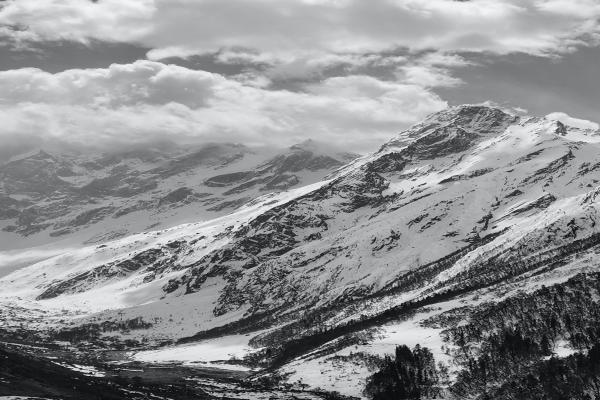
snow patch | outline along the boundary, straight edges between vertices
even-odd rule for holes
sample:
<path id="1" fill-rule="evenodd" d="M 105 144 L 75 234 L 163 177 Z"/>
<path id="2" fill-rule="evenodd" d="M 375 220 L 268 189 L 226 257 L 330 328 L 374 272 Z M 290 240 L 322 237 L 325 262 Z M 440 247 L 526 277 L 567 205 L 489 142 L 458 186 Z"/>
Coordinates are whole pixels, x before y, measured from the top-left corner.
<path id="1" fill-rule="evenodd" d="M 250 347 L 248 343 L 251 337 L 248 335 L 232 335 L 214 339 L 206 340 L 198 343 L 175 346 L 152 350 L 148 350 L 130 354 L 131 358 L 137 361 L 152 363 L 180 363 L 186 365 L 200 365 L 229 370 L 250 370 L 250 368 L 240 365 L 222 363 L 222 361 L 229 361 L 242 358 L 249 353 L 257 350 Z"/>
<path id="2" fill-rule="evenodd" d="M 547 115 L 546 118 L 547 119 L 555 121 L 559 121 L 565 125 L 581 129 L 597 130 L 600 129 L 600 125 L 595 122 L 583 119 L 574 118 L 563 112 L 554 112 Z"/>

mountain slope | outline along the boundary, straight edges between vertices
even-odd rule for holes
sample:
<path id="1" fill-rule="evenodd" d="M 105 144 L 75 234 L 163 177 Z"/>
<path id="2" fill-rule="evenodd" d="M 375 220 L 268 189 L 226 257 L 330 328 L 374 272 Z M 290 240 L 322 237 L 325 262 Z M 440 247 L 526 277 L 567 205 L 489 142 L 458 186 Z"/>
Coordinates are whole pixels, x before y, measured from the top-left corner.
<path id="1" fill-rule="evenodd" d="M 349 163 L 327 179 L 310 186 L 261 197 L 229 215 L 204 223 L 188 224 L 161 231 L 147 232 L 101 245 L 74 250 L 14 272 L 0 280 L 5 318 L 15 328 L 25 322 L 30 329 L 46 331 L 53 337 L 90 341 L 104 347 L 129 340 L 148 350 L 131 355 L 139 360 L 205 362 L 248 356 L 243 365 L 268 367 L 269 373 L 284 374 L 287 380 L 359 396 L 379 362 L 368 361 L 394 351 L 396 345 L 426 345 L 449 372 L 439 389 L 460 397 L 460 385 L 474 385 L 474 377 L 467 378 L 469 353 L 455 351 L 466 347 L 446 332 L 479 316 L 491 305 L 527 292 L 536 299 L 543 285 L 564 285 L 572 278 L 597 271 L 596 256 L 600 242 L 600 188 L 600 132 L 568 126 L 551 119 L 515 116 L 499 109 L 481 106 L 460 106 L 436 114 L 387 142 L 378 152 Z M 236 175 L 214 181 L 230 184 L 255 177 Z M 485 335 L 474 338 L 470 352 L 484 345 Z M 271 163 L 292 170 L 295 160 L 283 164 L 276 159 Z M 552 340 L 561 343 L 563 333 L 557 331 Z M 472 397 L 488 390 L 478 386 Z M 153 349 L 166 341 L 172 346 Z M 498 385 L 508 378 L 497 375 Z M 545 357 L 541 352 L 528 360 Z"/>
<path id="2" fill-rule="evenodd" d="M 59 242 L 61 246 L 100 242 L 153 228 L 173 226 L 186 221 L 212 219 L 230 212 L 244 203 L 264 193 L 280 191 L 321 180 L 329 173 L 358 156 L 310 141 L 286 149 L 254 148 L 232 144 L 210 144 L 196 149 L 170 148 L 138 150 L 94 156 L 87 154 L 62 154 L 52 155 L 44 151 L 25 156 L 0 166 L 0 219 L 2 250 Z"/>

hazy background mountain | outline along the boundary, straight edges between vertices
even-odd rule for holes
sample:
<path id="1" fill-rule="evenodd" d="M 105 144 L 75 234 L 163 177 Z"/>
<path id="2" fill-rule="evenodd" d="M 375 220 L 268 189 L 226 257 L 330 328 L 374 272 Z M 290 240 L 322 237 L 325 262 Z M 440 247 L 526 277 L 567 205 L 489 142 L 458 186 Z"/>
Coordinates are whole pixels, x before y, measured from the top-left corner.
<path id="1" fill-rule="evenodd" d="M 268 193 L 282 191 L 316 182 L 358 155 L 322 143 L 308 140 L 289 148 L 263 147 L 248 147 L 240 144 L 218 143 L 194 147 L 169 146 L 100 154 L 53 152 L 38 150 L 20 156 L 0 166 L 1 240 L 0 251 L 50 244 L 68 247 L 76 244 L 100 242 L 151 229 L 172 226 L 179 223 L 212 219 L 231 212 L 248 201 Z"/>

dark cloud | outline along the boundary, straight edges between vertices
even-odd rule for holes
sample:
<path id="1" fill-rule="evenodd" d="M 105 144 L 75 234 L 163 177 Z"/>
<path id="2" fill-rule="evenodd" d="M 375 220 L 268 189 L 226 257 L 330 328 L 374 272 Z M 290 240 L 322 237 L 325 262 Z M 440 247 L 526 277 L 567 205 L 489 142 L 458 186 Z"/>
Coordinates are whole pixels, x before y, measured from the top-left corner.
<path id="1" fill-rule="evenodd" d="M 92 41 L 86 44 L 63 40 L 55 41 L 31 43 L 25 48 L 16 48 L 14 44 L 9 42 L 0 43 L 0 70 L 4 71 L 19 68 L 39 68 L 52 73 L 74 68 L 102 68 L 114 63 L 127 64 L 144 57 L 149 49 L 128 43 L 113 43 L 97 41 Z"/>
<path id="2" fill-rule="evenodd" d="M 59 41 L 51 41 L 30 43 L 25 47 L 18 47 L 9 41 L 0 42 L 0 70 L 7 70 L 28 67 L 39 68 L 52 73 L 74 68 L 101 68 L 106 67 L 113 63 L 130 63 L 144 57 L 149 49 L 132 44 L 104 42 L 93 40 L 86 44 L 72 41 L 61 40 Z"/>
<path id="3" fill-rule="evenodd" d="M 187 57 L 168 57 L 158 60 L 156 60 L 166 64 L 173 64 L 194 70 L 201 70 L 209 72 L 216 73 L 228 76 L 240 74 L 246 71 L 256 71 L 266 68 L 262 65 L 249 63 L 225 63 L 219 60 L 218 53 L 207 53 L 209 54 L 195 55 Z"/>

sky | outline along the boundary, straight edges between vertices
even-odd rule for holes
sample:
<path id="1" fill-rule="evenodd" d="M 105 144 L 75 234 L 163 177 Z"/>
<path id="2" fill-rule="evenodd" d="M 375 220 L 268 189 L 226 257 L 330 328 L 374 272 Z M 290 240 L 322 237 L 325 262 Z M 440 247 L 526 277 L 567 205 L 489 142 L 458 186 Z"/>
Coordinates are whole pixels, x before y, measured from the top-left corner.
<path id="1" fill-rule="evenodd" d="M 58 147 L 104 151 L 160 141 L 171 141 L 184 144 L 220 141 L 287 146 L 309 138 L 334 143 L 356 152 L 372 151 L 398 132 L 449 105 L 485 102 L 540 116 L 559 112 L 583 119 L 600 122 L 600 0 L 126 0 L 0 0 L 0 160 L 38 147 Z"/>

